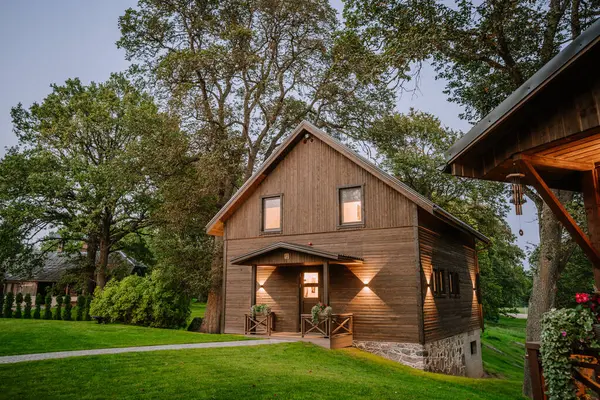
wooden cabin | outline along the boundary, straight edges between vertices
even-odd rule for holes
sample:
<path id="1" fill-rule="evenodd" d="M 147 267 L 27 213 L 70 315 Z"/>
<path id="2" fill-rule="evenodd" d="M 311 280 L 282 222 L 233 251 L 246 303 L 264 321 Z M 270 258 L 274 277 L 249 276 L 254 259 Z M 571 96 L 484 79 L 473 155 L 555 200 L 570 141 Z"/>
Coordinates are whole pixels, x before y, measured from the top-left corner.
<path id="1" fill-rule="evenodd" d="M 526 184 L 533 186 L 560 222 L 582 249 L 593 264 L 596 287 L 600 289 L 600 184 L 599 179 L 600 157 L 600 75 L 597 70 L 600 63 L 600 20 L 598 20 L 536 73 L 448 150 L 446 171 L 458 176 L 513 183 L 517 185 Z M 552 189 L 559 189 L 582 192 L 587 216 L 587 233 L 581 229 L 559 200 Z M 539 370 L 531 367 L 534 398 L 540 399 L 544 398 Z M 595 382 L 578 375 L 578 380 L 600 395 L 600 371 L 594 370 Z M 534 358 L 537 345 L 533 342 L 528 351 Z"/>
<path id="2" fill-rule="evenodd" d="M 487 238 L 308 122 L 302 122 L 207 225 L 207 233 L 224 237 L 224 305 L 221 324 L 223 332 L 311 338 L 321 338 L 327 347 L 355 346 L 417 368 L 459 375 L 482 376 L 480 336 L 482 317 L 478 287 L 477 241 L 488 242 Z M 313 320 L 310 309 L 321 302 L 331 306 L 333 314 Z M 254 315 L 249 311 L 253 304 L 267 304 L 272 309 L 268 315 Z"/>

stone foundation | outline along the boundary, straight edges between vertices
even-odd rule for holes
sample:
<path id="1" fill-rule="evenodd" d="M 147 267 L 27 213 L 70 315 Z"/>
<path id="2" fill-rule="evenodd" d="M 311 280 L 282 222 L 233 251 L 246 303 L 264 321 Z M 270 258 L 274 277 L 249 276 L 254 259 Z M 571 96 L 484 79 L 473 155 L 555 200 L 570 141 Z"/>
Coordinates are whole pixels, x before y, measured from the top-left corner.
<path id="1" fill-rule="evenodd" d="M 353 345 L 360 349 L 406 365 L 415 368 L 427 371 L 463 376 L 478 377 L 484 376 L 481 355 L 480 331 L 476 330 L 425 344 L 369 341 L 354 341 Z M 472 349 L 470 343 L 475 342 Z"/>

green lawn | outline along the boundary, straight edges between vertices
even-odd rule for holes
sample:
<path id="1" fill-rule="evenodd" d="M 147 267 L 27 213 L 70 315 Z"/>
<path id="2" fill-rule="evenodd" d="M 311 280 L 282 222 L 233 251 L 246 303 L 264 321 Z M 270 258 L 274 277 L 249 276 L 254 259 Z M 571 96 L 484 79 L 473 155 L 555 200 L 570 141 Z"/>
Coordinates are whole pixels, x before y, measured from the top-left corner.
<path id="1" fill-rule="evenodd" d="M 0 366 L 0 381 L 3 387 L 0 397 L 26 399 L 46 398 L 77 399 L 132 398 L 143 397 L 161 399 L 181 398 L 210 399 L 262 399 L 266 398 L 299 399 L 508 399 L 519 398 L 520 389 L 499 379 L 469 379 L 422 372 L 354 349 L 330 351 L 305 343 L 285 344 L 243 348 L 229 348 L 123 354 L 42 361 Z"/>
<path id="2" fill-rule="evenodd" d="M 500 377 L 512 382 L 517 382 L 520 388 L 523 378 L 523 368 L 525 348 L 525 334 L 526 320 L 513 318 L 501 317 L 497 324 L 487 322 L 485 331 L 482 335 L 482 353 L 485 371 L 490 375 Z"/>
<path id="3" fill-rule="evenodd" d="M 191 313 L 188 324 L 192 319 L 196 317 L 204 317 L 206 307 L 206 303 L 200 303 L 192 302 L 190 305 Z"/>
<path id="4" fill-rule="evenodd" d="M 115 324 L 98 324 L 94 322 L 75 322 L 44 320 L 27 320 L 5 319 L 1 318 L 0 323 L 0 356 L 7 355 L 73 350 L 135 346 L 190 343 L 241 340 L 247 339 L 245 337 L 236 335 L 212 335 L 176 330 L 148 328 Z"/>

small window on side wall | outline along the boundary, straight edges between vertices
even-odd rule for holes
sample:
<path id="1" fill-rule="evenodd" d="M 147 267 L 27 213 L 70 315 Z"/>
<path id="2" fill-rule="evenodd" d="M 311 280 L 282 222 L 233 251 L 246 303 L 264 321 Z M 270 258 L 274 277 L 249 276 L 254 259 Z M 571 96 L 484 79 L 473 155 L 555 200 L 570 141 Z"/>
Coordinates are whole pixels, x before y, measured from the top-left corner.
<path id="1" fill-rule="evenodd" d="M 274 233 L 281 232 L 282 228 L 282 203 L 281 195 L 264 197 L 261 199 L 261 213 L 262 217 L 261 226 L 261 231 L 267 233 Z"/>
<path id="2" fill-rule="evenodd" d="M 459 276 L 458 272 L 448 272 L 449 289 L 450 297 L 454 297 L 456 298 L 460 297 L 460 283 Z"/>
<path id="3" fill-rule="evenodd" d="M 339 209 L 338 211 L 339 215 L 338 225 L 342 226 L 349 226 L 364 225 L 363 186 L 353 186 L 351 187 L 343 187 L 338 189 Z"/>
<path id="4" fill-rule="evenodd" d="M 446 291 L 445 286 L 446 286 L 445 277 L 445 271 L 442 269 L 434 268 L 431 280 L 432 289 L 434 296 L 441 296 L 445 295 Z"/>

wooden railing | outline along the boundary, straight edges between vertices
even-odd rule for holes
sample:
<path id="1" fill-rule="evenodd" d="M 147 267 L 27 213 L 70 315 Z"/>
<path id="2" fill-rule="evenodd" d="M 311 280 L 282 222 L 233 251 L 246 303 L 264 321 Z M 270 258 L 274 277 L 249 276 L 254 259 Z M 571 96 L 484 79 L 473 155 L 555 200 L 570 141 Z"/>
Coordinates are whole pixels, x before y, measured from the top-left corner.
<path id="1" fill-rule="evenodd" d="M 272 312 L 266 315 L 262 314 L 251 315 L 253 314 L 245 314 L 244 325 L 244 334 L 265 334 L 270 336 L 273 329 L 274 314 Z"/>
<path id="2" fill-rule="evenodd" d="M 577 398 L 584 395 L 590 390 L 597 394 L 595 395 L 600 395 L 600 352 L 594 349 L 590 349 L 586 351 L 579 351 L 575 354 L 571 354 L 571 362 L 574 368 L 572 378 L 577 390 Z M 532 385 L 533 400 L 543 400 L 547 399 L 540 354 L 540 346 L 539 342 L 527 342 L 526 347 Z"/>
<path id="3" fill-rule="evenodd" d="M 312 315 L 310 314 L 301 314 L 301 331 L 302 337 L 310 333 L 319 335 L 324 337 L 331 338 L 342 335 L 353 335 L 353 314 L 349 313 L 350 314 L 333 314 L 327 317 L 319 317 L 318 322 L 313 322 Z"/>

